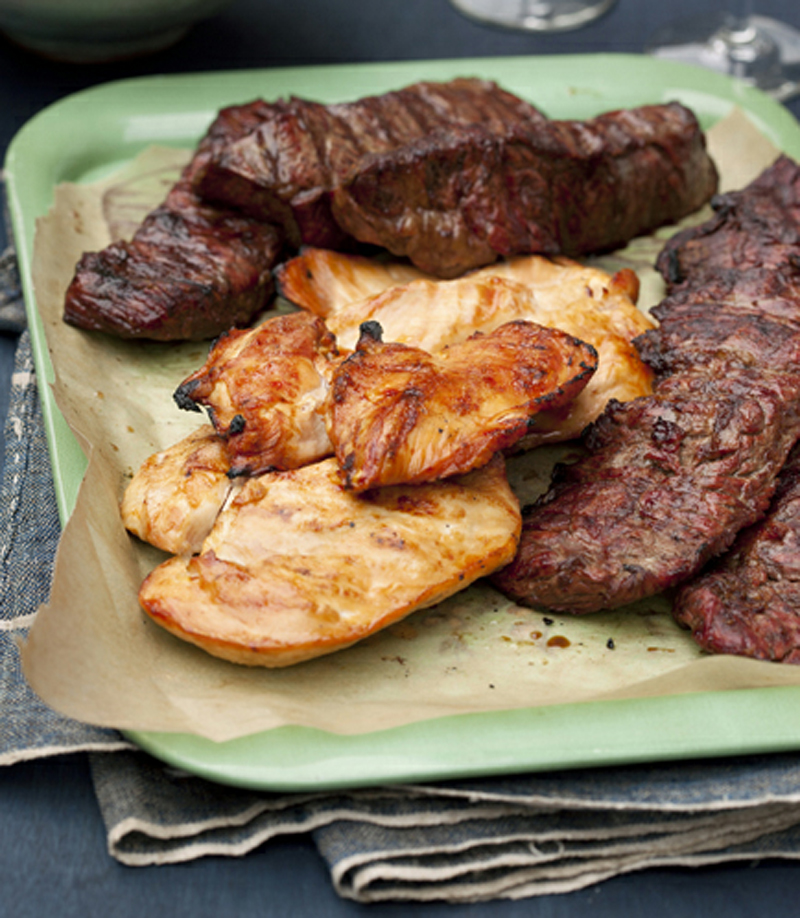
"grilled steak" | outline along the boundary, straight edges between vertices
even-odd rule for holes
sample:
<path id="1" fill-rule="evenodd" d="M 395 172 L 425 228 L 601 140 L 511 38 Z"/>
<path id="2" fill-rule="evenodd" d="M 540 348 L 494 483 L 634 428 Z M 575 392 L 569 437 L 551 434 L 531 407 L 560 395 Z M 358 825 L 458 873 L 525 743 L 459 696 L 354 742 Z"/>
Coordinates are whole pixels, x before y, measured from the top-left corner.
<path id="1" fill-rule="evenodd" d="M 800 234 L 800 194 L 797 189 L 797 164 L 787 156 L 781 156 L 743 191 L 716 196 L 712 202 L 714 215 L 700 226 L 689 228 L 673 236 L 665 246 L 656 265 L 672 290 L 691 281 L 691 286 L 697 287 L 705 283 L 705 275 L 720 277 L 732 272 L 736 276 L 746 270 L 758 267 L 785 272 L 790 283 L 797 283 L 796 272 Z M 787 304 L 788 315 L 795 315 L 793 305 Z M 764 311 L 760 304 L 756 311 Z"/>
<path id="2" fill-rule="evenodd" d="M 480 123 L 485 132 L 502 136 L 511 124 L 545 125 L 546 119 L 538 110 L 489 81 L 463 78 L 444 83 L 421 82 L 397 91 L 340 104 L 326 105 L 294 97 L 279 105 L 258 129 L 236 143 L 221 147 L 198 174 L 197 188 L 208 199 L 232 205 L 259 219 L 280 223 L 295 246 L 302 243 L 327 248 L 347 247 L 350 235 L 339 227 L 330 210 L 330 191 L 369 154 L 393 153 L 409 143 L 456 126 Z"/>
<path id="3" fill-rule="evenodd" d="M 740 533 L 731 550 L 698 577 L 678 590 L 673 607 L 676 620 L 690 629 L 699 645 L 712 652 L 743 655 L 761 659 L 800 664 L 800 450 L 796 447 L 780 474 L 777 489 L 768 513 L 764 519 Z"/>
<path id="4" fill-rule="evenodd" d="M 800 432 L 800 166 L 783 156 L 744 191 L 716 198 L 714 217 L 702 227 L 679 234 L 663 251 L 658 263 L 668 282 L 669 295 L 655 311 L 661 326 L 642 335 L 639 351 L 657 372 L 653 395 L 622 405 L 612 403 L 587 434 L 588 457 L 557 472 L 550 490 L 525 515 L 520 549 L 514 561 L 494 578 L 496 586 L 520 602 L 580 613 L 616 607 L 687 581 L 708 561 L 728 548 L 739 531 L 763 517 L 776 486 L 776 478 Z"/>
<path id="5" fill-rule="evenodd" d="M 555 121 L 539 125 L 514 124 L 498 135 L 477 124 L 428 135 L 395 153 L 371 155 L 333 190 L 333 214 L 339 225 L 360 241 L 384 246 L 396 255 L 406 256 L 421 269 L 442 276 L 453 276 L 504 257 L 525 253 L 576 256 L 613 250 L 633 238 L 695 211 L 716 191 L 717 173 L 705 149 L 703 134 L 690 111 L 677 103 L 608 113 L 586 122 Z"/>
<path id="6" fill-rule="evenodd" d="M 532 107 L 489 82 L 463 79 L 444 84 L 418 84 L 401 91 L 332 107 L 293 98 L 261 127 L 237 143 L 221 148 L 198 174 L 197 186 L 204 197 L 238 207 L 252 216 L 280 222 L 293 242 L 332 248 L 359 242 L 379 245 L 408 258 L 424 271 L 448 278 L 501 257 L 524 253 L 577 255 L 613 249 L 633 237 L 698 209 L 716 189 L 717 173 L 706 152 L 703 135 L 691 111 L 676 103 L 609 113 L 587 122 L 550 121 Z"/>
<path id="7" fill-rule="evenodd" d="M 203 202 L 193 189 L 193 176 L 216 147 L 252 130 L 272 109 L 264 103 L 258 102 L 222 110 L 166 200 L 147 217 L 131 241 L 116 241 L 99 252 L 86 253 L 80 260 L 65 298 L 64 321 L 80 328 L 107 332 L 120 337 L 162 340 L 203 339 L 248 322 L 267 305 L 274 291 L 271 269 L 282 253 L 282 234 L 276 227 L 254 220 L 237 211 Z"/>

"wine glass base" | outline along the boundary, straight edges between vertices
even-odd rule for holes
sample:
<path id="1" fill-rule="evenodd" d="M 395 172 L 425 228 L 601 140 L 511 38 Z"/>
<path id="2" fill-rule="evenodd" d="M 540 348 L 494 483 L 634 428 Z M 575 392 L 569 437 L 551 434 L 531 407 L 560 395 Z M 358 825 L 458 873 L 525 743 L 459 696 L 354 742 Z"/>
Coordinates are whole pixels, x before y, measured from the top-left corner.
<path id="1" fill-rule="evenodd" d="M 463 14 L 481 23 L 517 30 L 540 32 L 566 31 L 583 27 L 603 15 L 615 5 L 618 0 L 542 0 L 451 0 L 452 5 Z"/>
<path id="2" fill-rule="evenodd" d="M 721 15 L 702 16 L 665 26 L 652 35 L 645 48 L 646 53 L 661 58 L 700 66 L 739 78 L 783 102 L 800 93 L 800 31 L 789 25 L 764 16 L 750 16 L 742 23 L 737 23 L 729 16 Z"/>

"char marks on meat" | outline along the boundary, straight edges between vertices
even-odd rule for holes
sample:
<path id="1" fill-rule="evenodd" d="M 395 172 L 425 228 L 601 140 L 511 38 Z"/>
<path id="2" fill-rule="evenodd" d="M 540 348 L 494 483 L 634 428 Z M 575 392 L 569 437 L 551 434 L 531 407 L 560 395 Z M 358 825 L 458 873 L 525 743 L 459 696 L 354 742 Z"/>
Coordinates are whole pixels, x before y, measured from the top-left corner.
<path id="1" fill-rule="evenodd" d="M 613 249 L 633 237 L 680 218 L 702 206 L 716 190 L 717 175 L 694 114 L 678 103 L 607 113 L 587 122 L 551 121 L 528 104 L 487 81 L 462 79 L 443 84 L 423 83 L 377 97 L 328 106 L 292 98 L 246 138 L 220 149 L 197 174 L 197 186 L 203 196 L 241 209 L 252 216 L 281 223 L 291 242 L 337 249 L 357 242 L 379 245 L 439 277 L 452 277 L 503 257 L 524 253 L 577 255 Z"/>
<path id="2" fill-rule="evenodd" d="M 303 310 L 285 315 L 276 315 L 250 329 L 236 329 L 222 335 L 214 342 L 204 364 L 182 382 L 174 394 L 175 401 L 183 409 L 198 411 L 206 407 L 216 434 L 226 442 L 231 476 L 250 476 L 273 470 L 288 470 L 318 461 L 333 451 L 324 423 L 329 382 L 339 358 L 335 341 L 322 320 Z"/>
<path id="3" fill-rule="evenodd" d="M 800 664 L 800 450 L 796 446 L 779 476 L 777 489 L 768 513 L 765 518 L 740 533 L 731 549 L 697 578 L 677 590 L 673 608 L 676 620 L 691 630 L 696 641 L 710 652 L 734 654 L 787 663 Z"/>
<path id="4" fill-rule="evenodd" d="M 657 371 L 653 395 L 621 405 L 613 403 L 587 433 L 588 457 L 557 471 L 550 490 L 526 512 L 520 549 L 514 561 L 493 579 L 498 588 L 522 603 L 581 613 L 616 607 L 688 581 L 711 559 L 727 549 L 739 531 L 764 517 L 776 486 L 777 477 L 800 433 L 800 166 L 783 156 L 744 190 L 714 199 L 715 215 L 701 227 L 680 233 L 667 244 L 657 263 L 668 284 L 668 296 L 654 312 L 661 325 L 639 339 L 641 354 Z"/>
<path id="5" fill-rule="evenodd" d="M 391 155 L 413 141 L 465 125 L 481 123 L 484 132 L 501 136 L 514 124 L 544 125 L 547 120 L 537 109 L 489 81 L 463 78 L 444 83 L 421 82 L 400 90 L 345 103 L 326 105 L 294 97 L 278 105 L 257 129 L 239 141 L 220 148 L 198 173 L 197 185 L 203 197 L 237 207 L 256 218 L 281 224 L 294 245 L 305 244 L 328 248 L 347 246 L 351 238 L 337 223 L 330 210 L 330 191 L 367 156 L 384 153 Z"/>
<path id="6" fill-rule="evenodd" d="M 333 212 L 338 224 L 360 241 L 380 245 L 433 274 L 450 277 L 501 258 L 525 253 L 576 256 L 613 250 L 634 238 L 697 210 L 716 191 L 717 175 L 693 113 L 675 103 L 607 113 L 587 122 L 567 121 L 509 125 L 501 135 L 476 124 L 428 135 L 394 154 L 374 154 L 343 180 L 333 191 Z"/>
<path id="7" fill-rule="evenodd" d="M 336 369 L 331 386 L 331 410 L 328 429 L 346 488 L 358 492 L 395 484 L 418 483 L 448 478 L 485 465 L 495 454 L 518 444 L 535 424 L 538 413 L 569 405 L 588 383 L 597 368 L 597 353 L 591 345 L 556 329 L 520 319 L 503 324 L 485 334 L 479 332 L 432 353 L 400 342 L 383 342 L 381 325 L 374 321 L 363 322 L 357 348 Z"/>
<path id="8" fill-rule="evenodd" d="M 215 149 L 253 130 L 265 117 L 267 103 L 257 102 L 222 110 L 166 200 L 148 216 L 130 241 L 116 241 L 101 251 L 83 254 L 65 298 L 64 320 L 82 329 L 103 331 L 119 337 L 161 340 L 196 340 L 212 337 L 232 327 L 245 325 L 268 304 L 275 290 L 271 270 L 283 252 L 283 235 L 275 226 L 254 220 L 237 211 L 204 202 L 195 192 L 192 179 Z"/>

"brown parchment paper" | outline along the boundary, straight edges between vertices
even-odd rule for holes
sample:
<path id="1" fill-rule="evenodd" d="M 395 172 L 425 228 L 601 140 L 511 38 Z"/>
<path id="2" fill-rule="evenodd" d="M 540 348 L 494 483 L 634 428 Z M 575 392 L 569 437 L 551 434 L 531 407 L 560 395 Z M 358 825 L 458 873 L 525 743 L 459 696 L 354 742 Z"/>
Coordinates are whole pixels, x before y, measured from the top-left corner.
<path id="1" fill-rule="evenodd" d="M 128 343 L 70 328 L 61 321 L 63 294 L 81 252 L 103 247 L 112 237 L 129 235 L 142 215 L 162 198 L 188 153 L 154 149 L 108 181 L 91 186 L 65 185 L 57 188 L 54 207 L 38 224 L 33 266 L 36 295 L 55 372 L 54 393 L 59 408 L 86 451 L 90 464 L 59 546 L 50 601 L 40 609 L 22 651 L 24 671 L 33 689 L 53 708 L 82 721 L 124 729 L 189 732 L 219 741 L 286 724 L 308 725 L 339 733 L 366 732 L 449 714 L 724 689 L 800 684 L 800 668 L 729 657 L 707 657 L 671 619 L 666 599 L 657 597 L 617 611 L 577 618 L 546 615 L 516 606 L 482 582 L 432 609 L 421 612 L 346 651 L 284 670 L 251 669 L 218 660 L 164 632 L 141 612 L 136 597 L 140 580 L 163 556 L 128 536 L 120 522 L 117 504 L 129 476 L 148 455 L 175 442 L 198 425 L 198 416 L 179 411 L 171 397 L 176 386 L 204 360 L 208 345 Z M 738 111 L 711 130 L 708 141 L 721 170 L 724 190 L 742 186 L 773 160 L 777 152 Z M 662 298 L 661 280 L 650 267 L 668 229 L 601 261 L 610 268 L 635 265 L 642 280 L 642 305 L 647 308 Z M 509 463 L 510 479 L 524 503 L 546 487 L 552 462 L 575 447 L 542 449 Z"/>

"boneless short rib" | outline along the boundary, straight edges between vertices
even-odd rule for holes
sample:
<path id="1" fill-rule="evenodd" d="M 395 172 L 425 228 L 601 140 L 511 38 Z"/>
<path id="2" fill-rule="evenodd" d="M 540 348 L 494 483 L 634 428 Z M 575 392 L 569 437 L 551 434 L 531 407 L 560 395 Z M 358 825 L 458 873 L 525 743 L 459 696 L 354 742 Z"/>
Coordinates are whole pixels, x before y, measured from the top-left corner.
<path id="1" fill-rule="evenodd" d="M 776 488 L 778 477 L 800 433 L 800 167 L 783 155 L 745 190 L 715 198 L 713 217 L 702 226 L 677 234 L 661 253 L 658 265 L 668 284 L 668 297 L 653 311 L 661 326 L 645 333 L 638 342 L 643 358 L 657 371 L 653 394 L 622 405 L 614 402 L 586 434 L 587 457 L 557 471 L 549 491 L 525 515 L 520 548 L 514 561 L 493 579 L 506 594 L 525 604 L 578 613 L 616 607 L 690 581 L 705 564 L 728 549 L 738 532 L 764 518 Z"/>
<path id="2" fill-rule="evenodd" d="M 711 652 L 735 654 L 800 665 L 800 450 L 796 446 L 780 474 L 777 488 L 768 512 L 762 520 L 741 532 L 730 550 L 700 575 L 681 587 L 675 598 L 673 609 L 676 620 L 691 630 L 697 642 Z"/>
<path id="3" fill-rule="evenodd" d="M 269 303 L 275 290 L 271 271 L 283 250 L 283 233 L 274 225 L 251 219 L 240 212 L 204 202 L 195 192 L 192 178 L 214 149 L 252 130 L 272 107 L 257 102 L 222 110 L 197 149 L 195 155 L 161 205 L 148 215 L 130 241 L 115 241 L 103 250 L 82 255 L 65 297 L 64 318 L 68 324 L 121 337 L 160 340 L 203 339 L 248 322 Z"/>
<path id="4" fill-rule="evenodd" d="M 381 245 L 434 275 L 450 277 L 501 258 L 530 253 L 575 257 L 612 250 L 662 225 L 676 221 L 701 207 L 716 189 L 717 174 L 705 148 L 702 132 L 690 111 L 677 103 L 607 113 L 589 121 L 553 121 L 541 126 L 509 125 L 503 135 L 491 134 L 478 124 L 428 136 L 393 155 L 373 155 L 334 188 L 332 208 L 337 223 L 360 241 Z"/>
<path id="5" fill-rule="evenodd" d="M 219 149 L 197 173 L 196 187 L 205 198 L 239 208 L 252 217 L 279 222 L 293 243 L 339 248 L 355 241 L 378 245 L 410 260 L 423 271 L 450 278 L 503 257 L 524 253 L 579 255 L 613 249 L 638 235 L 694 212 L 716 191 L 717 175 L 694 114 L 677 103 L 607 113 L 589 121 L 551 121 L 534 108 L 488 81 L 463 79 L 444 84 L 423 83 L 392 93 L 328 107 L 294 98 L 244 139 Z"/>
<path id="6" fill-rule="evenodd" d="M 487 80 L 463 78 L 444 83 L 421 82 L 396 91 L 331 106 L 295 97 L 277 105 L 259 127 L 237 142 L 220 147 L 197 174 L 196 184 L 203 197 L 234 206 L 255 217 L 281 224 L 294 245 L 305 244 L 334 249 L 351 243 L 351 235 L 338 224 L 331 211 L 331 192 L 337 183 L 360 167 L 365 157 L 382 154 L 394 157 L 410 143 L 460 127 L 480 125 L 485 134 L 503 136 L 510 126 L 524 125 L 533 129 L 545 127 L 548 119 L 533 106 Z"/>

